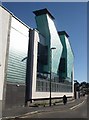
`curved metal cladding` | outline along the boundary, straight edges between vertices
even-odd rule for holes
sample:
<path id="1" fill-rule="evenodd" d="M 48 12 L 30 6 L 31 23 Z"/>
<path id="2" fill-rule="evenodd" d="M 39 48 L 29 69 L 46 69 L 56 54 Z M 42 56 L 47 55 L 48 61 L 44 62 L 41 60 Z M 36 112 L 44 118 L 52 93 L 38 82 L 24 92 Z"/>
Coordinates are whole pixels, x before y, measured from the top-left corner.
<path id="1" fill-rule="evenodd" d="M 65 38 L 64 35 L 60 35 L 60 39 L 63 46 L 63 49 L 60 63 L 59 64 L 58 74 L 60 78 L 66 78 L 67 76 L 67 50 L 65 42 Z M 62 62 L 63 58 L 65 60 L 64 63 Z M 65 64 L 64 67 L 63 66 L 62 63 Z M 62 66 L 63 68 L 62 70 Z"/>
<path id="2" fill-rule="evenodd" d="M 72 82 L 73 66 L 74 62 L 74 58 L 73 51 L 72 51 L 70 43 L 68 39 L 69 35 L 68 37 L 65 31 L 60 31 L 62 32 L 57 32 L 59 33 L 61 42 L 63 46 L 63 50 L 61 60 L 65 59 L 65 63 L 64 72 L 62 71 L 61 73 L 59 70 L 59 76 L 61 76 L 61 77 L 66 79 L 66 77 L 68 81 L 71 82 Z M 62 66 L 60 64 L 62 63 L 60 63 L 59 66 Z"/>
<path id="3" fill-rule="evenodd" d="M 51 49 L 53 47 L 57 48 L 56 49 L 52 51 L 52 72 L 57 74 L 58 68 L 60 61 L 60 60 L 62 53 L 63 47 L 61 42 L 56 28 L 54 22 L 51 18 L 51 16 L 50 18 L 48 14 L 47 16 L 48 23 L 49 27 L 50 37 L 50 45 Z"/>
<path id="4" fill-rule="evenodd" d="M 68 39 L 65 35 L 65 39 L 67 51 L 67 77 L 69 77 L 70 78 L 70 82 L 71 82 L 71 77 L 73 73 L 73 72 L 74 58 L 73 53 Z"/>
<path id="5" fill-rule="evenodd" d="M 57 32 L 53 19 L 55 18 L 53 16 L 49 14 L 48 10 L 46 8 L 46 12 L 43 14 L 36 14 L 36 15 L 35 19 L 36 17 L 37 28 L 41 34 L 45 37 L 45 45 L 48 46 L 48 54 L 47 52 L 48 56 L 48 64 L 46 65 L 44 65 L 44 71 L 49 72 L 50 72 L 50 48 L 54 47 L 57 49 L 53 50 L 52 51 L 52 72 L 57 74 L 58 68 L 58 67 L 60 60 L 62 52 L 63 47 L 60 41 L 60 39 Z M 40 11 L 36 11 L 36 13 L 38 12 Z M 44 12 L 44 9 L 43 10 Z M 42 10 L 41 11 L 42 13 Z"/>
<path id="6" fill-rule="evenodd" d="M 35 17 L 38 31 L 45 37 L 45 41 L 44 46 L 48 46 L 48 50 L 49 52 L 50 44 L 50 37 L 48 24 L 47 19 L 47 17 L 44 13 L 43 15 L 37 16 Z M 44 64 L 43 70 L 47 72 L 50 72 L 50 64 L 51 63 L 47 62 L 49 64 L 45 65 Z M 48 51 L 48 57 L 47 61 L 51 60 L 50 59 L 50 55 Z"/>

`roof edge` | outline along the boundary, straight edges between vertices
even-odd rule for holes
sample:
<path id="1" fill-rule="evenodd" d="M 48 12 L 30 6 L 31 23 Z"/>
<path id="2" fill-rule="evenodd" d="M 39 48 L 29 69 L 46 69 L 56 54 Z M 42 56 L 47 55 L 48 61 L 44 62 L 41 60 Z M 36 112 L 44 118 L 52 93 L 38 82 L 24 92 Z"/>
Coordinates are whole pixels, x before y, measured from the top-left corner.
<path id="1" fill-rule="evenodd" d="M 39 15 L 47 14 L 53 19 L 55 19 L 51 13 L 49 12 L 47 8 L 43 8 L 45 9 L 42 9 L 34 11 L 32 12 L 37 16 L 41 16 Z"/>
<path id="2" fill-rule="evenodd" d="M 1 7 L 5 10 L 11 15 L 13 16 L 11 17 L 14 17 L 16 19 L 29 29 L 32 30 L 34 29 L 32 28 L 25 23 L 12 13 L 12 12 L 2 5 L 0 5 L 0 7 Z"/>
<path id="3" fill-rule="evenodd" d="M 67 39 L 69 36 L 66 31 L 58 31 L 58 34 L 61 35 L 66 35 Z"/>

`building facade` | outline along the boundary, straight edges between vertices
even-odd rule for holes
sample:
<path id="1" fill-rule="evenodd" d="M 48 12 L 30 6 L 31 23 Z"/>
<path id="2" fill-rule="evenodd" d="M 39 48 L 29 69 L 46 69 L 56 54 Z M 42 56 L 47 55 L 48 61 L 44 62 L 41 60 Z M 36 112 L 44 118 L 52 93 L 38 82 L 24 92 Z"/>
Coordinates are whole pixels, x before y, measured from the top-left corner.
<path id="1" fill-rule="evenodd" d="M 67 97 L 73 97 L 73 89 L 74 67 L 74 57 L 72 49 L 68 38 L 69 38 L 68 34 L 64 31 L 58 32 L 55 25 L 54 21 L 54 17 L 51 14 L 47 9 L 45 9 L 34 11 L 37 27 L 37 29 L 35 29 L 31 28 L 24 23 L 16 17 L 4 7 L 0 6 L 0 16 L 1 14 L 0 21 L 0 28 L 1 26 L 0 33 L 0 82 L 0 104 L 3 110 L 4 109 L 10 107 L 22 105 L 29 101 L 41 99 L 49 99 L 50 93 L 50 69 L 51 71 L 51 84 L 52 98 L 56 98 L 63 97 L 64 93 Z"/>

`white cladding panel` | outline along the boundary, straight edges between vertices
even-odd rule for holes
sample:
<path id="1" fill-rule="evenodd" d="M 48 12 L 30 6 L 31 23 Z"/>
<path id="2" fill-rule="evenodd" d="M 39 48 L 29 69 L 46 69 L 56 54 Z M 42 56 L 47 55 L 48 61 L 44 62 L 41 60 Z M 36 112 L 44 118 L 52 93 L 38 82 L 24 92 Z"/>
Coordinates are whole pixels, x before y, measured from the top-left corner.
<path id="1" fill-rule="evenodd" d="M 3 98 L 3 87 L 4 83 L 5 71 L 5 65 L 6 57 L 7 43 L 8 38 L 9 24 L 10 14 L 4 9 L 0 6 L 0 100 L 4 99 Z"/>
<path id="2" fill-rule="evenodd" d="M 13 17 L 12 20 L 12 24 L 11 25 L 13 29 L 14 27 L 17 31 L 22 32 L 20 33 L 26 36 L 28 36 L 28 28 L 18 20 L 17 19 Z"/>
<path id="3" fill-rule="evenodd" d="M 34 41 L 34 48 L 33 52 L 34 50 L 33 57 L 33 70 L 32 83 L 32 97 L 33 99 L 36 95 L 36 87 L 37 73 L 37 56 L 38 48 L 39 34 L 38 35 L 37 31 L 34 30 L 34 39 L 33 37 Z"/>
<path id="4" fill-rule="evenodd" d="M 7 77 L 7 81 L 12 82 L 24 83 L 25 85 L 26 75 L 26 60 L 27 60 L 26 58 L 23 62 L 22 60 L 27 57 L 28 49 L 29 32 L 29 29 L 16 19 L 13 16 L 12 18 L 11 27 L 10 38 L 9 53 L 8 62 Z"/>

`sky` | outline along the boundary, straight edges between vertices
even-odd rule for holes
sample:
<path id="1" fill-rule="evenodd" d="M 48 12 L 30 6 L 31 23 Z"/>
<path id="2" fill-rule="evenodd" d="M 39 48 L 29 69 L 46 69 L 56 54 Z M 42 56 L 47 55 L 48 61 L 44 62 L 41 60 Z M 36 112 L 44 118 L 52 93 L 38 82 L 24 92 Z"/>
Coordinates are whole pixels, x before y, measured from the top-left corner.
<path id="1" fill-rule="evenodd" d="M 66 31 L 70 37 L 69 38 L 74 54 L 74 79 L 78 81 L 79 82 L 87 81 L 87 3 L 85 2 L 50 2 L 15 2 L 9 2 L 5 3 L 6 2 L 2 3 L 4 7 L 5 7 L 10 11 L 17 17 L 23 21 L 26 24 L 32 28 L 36 28 L 35 15 L 34 16 L 33 11 L 40 9 L 47 8 L 55 18 L 54 22 L 55 22 L 56 27 L 58 31 Z"/>

